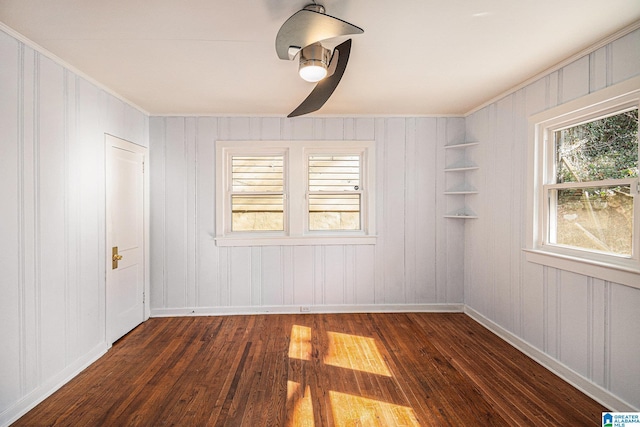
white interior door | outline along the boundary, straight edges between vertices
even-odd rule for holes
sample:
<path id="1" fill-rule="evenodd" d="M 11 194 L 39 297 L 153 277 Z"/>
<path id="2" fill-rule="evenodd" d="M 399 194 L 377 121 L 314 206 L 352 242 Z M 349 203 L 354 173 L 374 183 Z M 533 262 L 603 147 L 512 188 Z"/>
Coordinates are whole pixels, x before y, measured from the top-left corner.
<path id="1" fill-rule="evenodd" d="M 106 239 L 107 243 L 106 288 L 106 332 L 108 343 L 112 343 L 134 328 L 144 320 L 145 261 L 144 205 L 144 163 L 147 149 L 106 134 Z"/>

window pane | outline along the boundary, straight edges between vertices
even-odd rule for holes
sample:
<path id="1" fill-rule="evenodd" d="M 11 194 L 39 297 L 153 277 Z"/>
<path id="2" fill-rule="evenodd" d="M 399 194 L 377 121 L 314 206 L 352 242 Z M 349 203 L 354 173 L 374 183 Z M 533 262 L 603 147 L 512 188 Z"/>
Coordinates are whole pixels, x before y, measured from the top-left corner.
<path id="1" fill-rule="evenodd" d="M 231 197 L 232 201 L 232 231 L 280 231 L 284 230 L 283 196 L 281 195 L 250 195 L 234 195 Z"/>
<path id="2" fill-rule="evenodd" d="M 557 204 L 555 223 L 556 235 L 550 237 L 552 243 L 628 256 L 632 255 L 633 205 L 633 197 L 630 193 L 630 185 L 622 186 L 598 187 L 579 189 L 570 189 L 550 190 L 551 200 L 555 200 Z"/>
<path id="3" fill-rule="evenodd" d="M 353 194 L 325 195 L 311 194 L 309 197 L 309 229 L 314 231 L 321 230 L 360 230 L 360 194 Z"/>
<path id="4" fill-rule="evenodd" d="M 556 183 L 581 182 L 611 179 L 620 179 L 638 176 L 638 109 L 629 111 L 555 132 L 556 152 Z"/>
<path id="5" fill-rule="evenodd" d="M 356 191 L 360 189 L 360 155 L 333 156 L 314 155 L 309 157 L 309 191 L 313 192 L 320 191 Z"/>
<path id="6" fill-rule="evenodd" d="M 283 192 L 283 156 L 232 156 L 232 192 Z"/>

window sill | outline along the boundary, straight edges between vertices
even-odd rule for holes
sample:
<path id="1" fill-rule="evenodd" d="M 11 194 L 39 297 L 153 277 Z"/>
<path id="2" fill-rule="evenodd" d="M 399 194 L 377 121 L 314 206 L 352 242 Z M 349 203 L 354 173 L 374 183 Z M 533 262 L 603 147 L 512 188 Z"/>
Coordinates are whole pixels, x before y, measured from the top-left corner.
<path id="1" fill-rule="evenodd" d="M 251 237 L 246 236 L 244 237 L 219 237 L 215 238 L 216 246 L 225 247 L 242 247 L 265 246 L 306 246 L 329 245 L 376 245 L 377 236 L 307 236 L 293 237 L 289 236 Z"/>
<path id="2" fill-rule="evenodd" d="M 586 259 L 573 256 L 546 251 L 538 249 L 522 249 L 526 254 L 526 260 L 529 262 L 555 268 L 572 272 L 587 276 L 598 278 L 607 281 L 621 284 L 640 289 L 640 269 L 628 266 Z"/>

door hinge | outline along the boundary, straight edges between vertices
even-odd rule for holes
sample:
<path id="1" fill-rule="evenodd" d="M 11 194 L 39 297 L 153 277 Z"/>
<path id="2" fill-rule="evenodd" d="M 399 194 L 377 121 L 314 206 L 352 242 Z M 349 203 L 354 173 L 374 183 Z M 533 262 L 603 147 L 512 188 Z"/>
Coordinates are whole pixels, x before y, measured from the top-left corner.
<path id="1" fill-rule="evenodd" d="M 144 175 L 145 171 L 145 162 L 142 162 L 142 172 Z"/>

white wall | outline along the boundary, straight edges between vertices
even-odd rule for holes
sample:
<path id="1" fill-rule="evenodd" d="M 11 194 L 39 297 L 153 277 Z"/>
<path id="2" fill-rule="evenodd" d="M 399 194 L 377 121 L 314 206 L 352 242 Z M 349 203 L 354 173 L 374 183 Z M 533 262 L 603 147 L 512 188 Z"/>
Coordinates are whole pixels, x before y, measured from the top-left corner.
<path id="1" fill-rule="evenodd" d="M 640 290 L 586 276 L 528 263 L 521 249 L 526 246 L 527 148 L 527 118 L 533 114 L 640 74 L 640 29 L 631 33 L 556 71 L 467 117 L 467 138 L 481 141 L 477 151 L 480 168 L 477 183 L 480 193 L 475 207 L 480 219 L 467 222 L 465 233 L 465 305 L 595 384 L 611 392 L 637 410 L 640 406 Z"/>
<path id="2" fill-rule="evenodd" d="M 0 184 L 0 296 L 0 425 L 4 425 L 45 396 L 106 350 L 104 310 L 105 245 L 104 198 L 104 132 L 148 146 L 148 116 L 114 97 L 0 30 Z"/>
<path id="3" fill-rule="evenodd" d="M 150 121 L 151 205 L 151 303 L 152 315 L 199 313 L 231 313 L 281 311 L 299 311 L 299 306 L 311 306 L 312 311 L 333 310 L 388 310 L 405 308 L 461 310 L 463 299 L 463 221 L 444 219 L 443 144 L 464 141 L 464 118 L 216 118 L 152 117 Z M 377 145 L 377 218 L 378 240 L 376 245 L 347 246 L 217 247 L 214 241 L 215 177 L 215 142 L 219 140 L 278 140 L 375 140 Z"/>
<path id="4" fill-rule="evenodd" d="M 152 309 L 154 314 L 296 311 L 301 304 L 317 310 L 423 308 L 459 309 L 462 304 L 635 407 L 640 407 L 640 309 L 640 290 L 527 263 L 522 254 L 525 226 L 526 120 L 529 115 L 640 73 L 640 35 L 637 31 L 475 113 L 467 118 L 193 118 L 189 117 L 151 118 L 0 31 L 0 271 L 0 343 L 0 426 L 7 423 L 49 393 L 106 350 L 104 323 L 104 132 L 147 146 L 150 139 L 152 198 Z M 214 245 L 214 140 L 298 139 L 372 139 L 378 142 L 378 244 L 374 246 L 219 248 Z M 472 175 L 481 194 L 469 197 L 478 220 L 443 219 L 446 208 L 443 145 L 466 140 L 482 142 L 474 151 L 481 169 Z"/>

